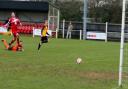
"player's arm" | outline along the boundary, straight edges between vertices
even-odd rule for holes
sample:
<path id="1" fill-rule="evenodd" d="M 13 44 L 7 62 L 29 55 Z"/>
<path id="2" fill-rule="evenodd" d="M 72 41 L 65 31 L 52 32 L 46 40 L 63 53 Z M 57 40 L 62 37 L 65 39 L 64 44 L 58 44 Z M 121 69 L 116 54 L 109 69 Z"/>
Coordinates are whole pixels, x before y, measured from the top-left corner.
<path id="1" fill-rule="evenodd" d="M 47 30 L 46 34 L 50 36 L 50 34 L 48 32 L 48 27 L 47 25 Z"/>
<path id="2" fill-rule="evenodd" d="M 10 21 L 9 19 L 8 22 L 7 22 L 2 26 L 5 27 L 7 28 L 9 26 L 10 22 Z"/>
<path id="3" fill-rule="evenodd" d="M 21 27 L 22 25 L 22 24 L 20 20 L 18 18 L 18 22 Z"/>
<path id="4" fill-rule="evenodd" d="M 48 28 L 46 33 L 49 37 L 50 35 L 48 32 Z"/>
<path id="5" fill-rule="evenodd" d="M 45 34 L 50 35 L 48 32 Z"/>
<path id="6" fill-rule="evenodd" d="M 44 25 L 41 30 L 41 36 L 44 35 L 42 34 L 45 27 Z"/>

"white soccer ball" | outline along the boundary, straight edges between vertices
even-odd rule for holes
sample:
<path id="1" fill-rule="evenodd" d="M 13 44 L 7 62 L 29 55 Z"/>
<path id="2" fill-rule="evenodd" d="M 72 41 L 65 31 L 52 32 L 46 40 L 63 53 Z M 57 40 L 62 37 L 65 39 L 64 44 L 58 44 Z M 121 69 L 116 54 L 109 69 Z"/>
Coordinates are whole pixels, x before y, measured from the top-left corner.
<path id="1" fill-rule="evenodd" d="M 81 58 L 77 58 L 76 63 L 79 64 L 83 61 L 82 60 Z"/>

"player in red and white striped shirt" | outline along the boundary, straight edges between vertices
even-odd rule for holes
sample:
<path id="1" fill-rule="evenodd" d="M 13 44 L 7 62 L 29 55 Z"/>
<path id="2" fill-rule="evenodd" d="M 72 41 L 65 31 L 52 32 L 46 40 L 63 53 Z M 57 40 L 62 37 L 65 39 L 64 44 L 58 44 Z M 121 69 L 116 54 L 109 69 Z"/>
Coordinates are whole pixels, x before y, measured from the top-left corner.
<path id="1" fill-rule="evenodd" d="M 11 47 L 12 44 L 12 42 L 13 44 L 16 40 L 18 45 L 19 43 L 19 36 L 17 28 L 19 24 L 20 26 L 21 24 L 20 20 L 16 17 L 14 12 L 11 13 L 11 18 L 8 20 L 7 24 L 4 25 L 6 26 L 10 25 L 11 31 L 13 35 L 14 38 L 12 40 L 9 44 Z"/>

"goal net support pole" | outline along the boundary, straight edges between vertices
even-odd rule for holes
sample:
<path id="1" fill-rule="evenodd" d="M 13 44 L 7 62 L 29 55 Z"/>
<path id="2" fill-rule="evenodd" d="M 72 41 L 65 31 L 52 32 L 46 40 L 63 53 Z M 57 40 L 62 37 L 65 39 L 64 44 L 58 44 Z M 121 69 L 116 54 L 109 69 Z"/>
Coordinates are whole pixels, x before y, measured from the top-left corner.
<path id="1" fill-rule="evenodd" d="M 87 28 L 86 30 L 87 26 L 87 4 L 88 0 L 84 0 L 84 9 L 83 22 L 83 40 L 87 39 L 86 38 L 87 33 L 86 32 Z"/>
<path id="2" fill-rule="evenodd" d="M 120 50 L 120 57 L 119 70 L 119 80 L 118 85 L 121 86 L 122 86 L 122 76 L 123 66 L 123 62 L 124 54 L 123 56 L 124 52 L 123 54 L 124 50 L 124 36 L 125 22 L 125 16 L 126 4 L 126 0 L 123 0 L 122 9 L 122 19 L 121 32 L 121 37 Z"/>

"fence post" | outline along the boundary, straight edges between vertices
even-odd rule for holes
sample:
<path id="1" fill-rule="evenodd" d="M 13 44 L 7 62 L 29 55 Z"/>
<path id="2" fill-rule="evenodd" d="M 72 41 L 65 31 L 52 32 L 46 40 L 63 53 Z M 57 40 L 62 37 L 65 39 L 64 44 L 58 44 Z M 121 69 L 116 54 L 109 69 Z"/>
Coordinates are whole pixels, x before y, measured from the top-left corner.
<path id="1" fill-rule="evenodd" d="M 82 38 L 82 30 L 80 30 L 80 41 Z"/>
<path id="2" fill-rule="evenodd" d="M 33 39 L 34 37 L 34 27 L 32 28 L 33 32 Z"/>
<path id="3" fill-rule="evenodd" d="M 62 31 L 63 39 L 64 37 L 65 31 L 64 33 L 65 29 L 65 18 L 63 21 L 63 33 Z"/>
<path id="4" fill-rule="evenodd" d="M 56 38 L 58 38 L 58 30 L 56 28 Z"/>
<path id="5" fill-rule="evenodd" d="M 106 36 L 105 42 L 107 42 L 107 38 L 108 28 L 108 22 L 106 22 L 106 26 L 105 30 Z"/>

